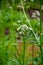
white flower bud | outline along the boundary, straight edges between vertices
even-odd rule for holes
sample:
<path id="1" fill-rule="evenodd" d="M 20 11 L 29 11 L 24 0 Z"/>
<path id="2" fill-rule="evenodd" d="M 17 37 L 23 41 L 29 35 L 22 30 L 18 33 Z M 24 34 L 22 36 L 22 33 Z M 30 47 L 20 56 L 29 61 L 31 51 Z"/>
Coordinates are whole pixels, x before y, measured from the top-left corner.
<path id="1" fill-rule="evenodd" d="M 37 11 L 35 11 L 38 16 L 40 16 L 40 12 L 36 10 Z"/>

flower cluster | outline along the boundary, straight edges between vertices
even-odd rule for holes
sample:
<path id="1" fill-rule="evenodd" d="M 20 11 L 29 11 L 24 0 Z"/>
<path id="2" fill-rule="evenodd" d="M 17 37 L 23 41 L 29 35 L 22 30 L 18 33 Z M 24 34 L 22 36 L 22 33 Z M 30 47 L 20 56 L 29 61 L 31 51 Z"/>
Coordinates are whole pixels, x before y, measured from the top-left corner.
<path id="1" fill-rule="evenodd" d="M 19 25 L 21 26 L 17 28 L 17 32 L 18 30 L 20 34 L 24 34 L 25 33 L 29 30 L 33 30 L 25 24 L 22 25 Z"/>
<path id="2" fill-rule="evenodd" d="M 41 6 L 42 11 L 43 10 L 43 6 Z"/>
<path id="3" fill-rule="evenodd" d="M 32 14 L 31 18 L 32 17 L 33 18 L 37 18 L 40 22 L 40 12 L 37 10 L 35 10 Z"/>

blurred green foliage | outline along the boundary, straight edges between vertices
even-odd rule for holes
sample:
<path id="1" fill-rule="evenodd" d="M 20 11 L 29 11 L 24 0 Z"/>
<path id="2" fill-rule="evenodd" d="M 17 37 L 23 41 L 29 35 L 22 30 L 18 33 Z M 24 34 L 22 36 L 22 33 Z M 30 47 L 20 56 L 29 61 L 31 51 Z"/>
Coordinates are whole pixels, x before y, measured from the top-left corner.
<path id="1" fill-rule="evenodd" d="M 1 9 L 3 8 L 4 10 L 6 7 L 9 8 L 10 5 L 11 7 L 15 8 L 22 2 L 20 2 L 21 0 L 5 0 L 3 1 L 3 0 L 0 0 L 0 7 Z M 36 8 L 39 8 L 41 3 L 43 5 L 43 0 L 34 0 L 32 1 L 32 0 L 23 0 L 24 3 L 26 3 L 24 5 L 26 4 L 26 7 L 28 7 L 29 6 L 29 3 L 32 4 L 33 6 L 30 6 L 34 8 L 36 7 Z M 39 6 L 37 7 L 37 5 Z M 36 4 L 38 4 L 36 5 Z M 35 5 L 35 6 L 34 6 Z"/>
<path id="2" fill-rule="evenodd" d="M 17 47 L 18 46 L 18 43 L 17 43 L 17 38 L 20 31 L 22 30 L 19 31 L 17 31 L 17 28 L 20 27 L 21 25 L 27 25 L 30 28 L 28 22 L 26 21 L 26 18 L 25 18 L 23 11 L 21 11 L 22 10 L 21 7 L 20 7 L 20 10 L 18 11 L 18 4 L 20 6 L 21 4 L 20 0 L 0 0 L 0 65 L 23 65 L 23 50 L 22 49 L 21 56 L 18 57 L 18 53 L 19 52 Z M 40 22 L 37 19 L 31 19 L 27 13 L 26 14 L 33 29 L 37 36 L 38 37 L 40 38 Z M 21 40 L 23 41 L 22 38 L 23 38 L 23 36 L 25 37 L 25 41 L 26 41 L 26 43 L 28 42 L 31 42 L 31 43 L 37 43 L 36 39 L 35 38 L 34 35 L 31 30 L 27 30 L 24 35 L 21 34 L 21 35 L 19 35 Z M 39 0 L 34 0 L 34 2 L 30 2 L 29 0 L 26 0 L 26 2 L 23 2 L 24 3 L 24 6 L 28 10 L 28 8 L 30 8 L 31 7 L 31 4 L 33 5 L 32 7 L 34 7 L 34 2 L 39 4 Z M 25 57 L 25 65 L 28 65 L 29 63 L 28 62 L 29 61 L 29 58 Z M 41 41 L 43 45 L 43 36 L 42 35 Z M 37 61 L 35 60 L 34 61 L 36 61 L 34 62 L 34 65 L 36 65 Z M 43 3 L 42 0 L 41 3 Z M 22 45 L 22 47 L 24 46 Z M 25 4 L 25 3 L 27 3 Z M 29 3 L 31 3 L 29 4 Z M 26 44 L 26 45 L 28 45 Z M 24 0 L 23 1 L 24 1 Z M 28 2 L 29 2 L 29 3 Z M 28 4 L 27 4 L 28 3 Z M 36 5 L 36 4 L 35 4 Z"/>

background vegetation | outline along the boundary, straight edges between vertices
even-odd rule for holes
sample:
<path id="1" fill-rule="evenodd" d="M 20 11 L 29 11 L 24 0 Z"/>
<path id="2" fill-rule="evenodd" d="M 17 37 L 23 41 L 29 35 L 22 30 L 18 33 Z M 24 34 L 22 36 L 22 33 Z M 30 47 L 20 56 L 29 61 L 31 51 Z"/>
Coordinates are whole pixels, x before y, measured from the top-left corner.
<path id="1" fill-rule="evenodd" d="M 43 0 L 0 0 L 0 65 L 43 65 L 43 28 L 42 13 L 41 7 L 43 4 Z M 29 14 L 28 15 L 28 11 L 31 9 L 39 10 L 40 12 L 39 16 L 40 15 L 39 19 L 40 19 L 39 21 L 36 15 L 36 18 L 31 18 Z M 36 51 L 36 53 L 34 53 L 34 47 L 38 49 L 38 51 Z M 32 51 L 31 51 L 29 51 L 29 47 L 30 49 L 31 50 L 32 47 Z M 34 57 L 34 54 L 36 55 Z"/>

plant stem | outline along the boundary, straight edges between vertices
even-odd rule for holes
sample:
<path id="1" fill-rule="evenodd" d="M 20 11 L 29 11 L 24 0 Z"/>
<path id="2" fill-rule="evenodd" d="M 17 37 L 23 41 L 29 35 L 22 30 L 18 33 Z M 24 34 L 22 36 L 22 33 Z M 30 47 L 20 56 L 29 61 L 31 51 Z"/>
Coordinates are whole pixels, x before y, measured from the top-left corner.
<path id="1" fill-rule="evenodd" d="M 32 65 L 33 65 L 33 61 L 34 55 L 34 42 L 32 45 Z"/>
<path id="2" fill-rule="evenodd" d="M 41 65 L 43 65 L 43 56 L 42 53 L 43 55 L 42 50 L 42 45 L 40 45 L 40 51 L 41 61 Z"/>
<path id="3" fill-rule="evenodd" d="M 25 39 L 23 35 L 23 65 L 25 65 Z"/>
<path id="4" fill-rule="evenodd" d="M 43 57 L 42 48 L 41 39 L 41 35 L 40 36 L 40 49 L 41 61 L 41 65 L 43 65 Z M 42 23 L 42 11 L 41 7 L 42 5 L 40 3 L 40 35 L 41 33 L 41 29 Z M 40 0 L 40 2 L 41 2 L 41 1 Z"/>
<path id="5" fill-rule="evenodd" d="M 40 41 L 35 33 L 33 29 L 27 16 L 25 12 L 22 0 L 21 1 L 23 12 L 27 22 L 28 22 L 29 25 L 32 30 L 33 34 L 34 34 L 35 38 L 36 39 L 38 44 L 37 43 L 38 47 L 40 45 Z"/>

